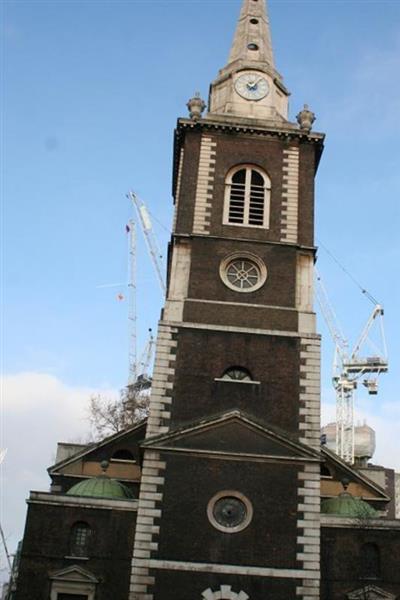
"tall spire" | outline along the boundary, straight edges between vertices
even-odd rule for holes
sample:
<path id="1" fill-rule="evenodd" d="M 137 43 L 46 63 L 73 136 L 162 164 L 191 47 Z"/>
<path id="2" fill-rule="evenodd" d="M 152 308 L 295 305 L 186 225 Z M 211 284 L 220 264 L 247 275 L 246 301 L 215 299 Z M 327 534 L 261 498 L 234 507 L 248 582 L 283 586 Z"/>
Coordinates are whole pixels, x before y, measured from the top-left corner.
<path id="1" fill-rule="evenodd" d="M 269 20 L 266 5 L 266 0 L 243 0 L 241 12 L 233 42 L 229 58 L 229 64 L 239 60 L 249 63 L 255 62 L 260 63 L 267 63 L 271 69 L 274 69 L 274 62 Z"/>
<path id="2" fill-rule="evenodd" d="M 208 115 L 235 115 L 239 117 L 269 120 L 277 123 L 288 122 L 288 99 L 289 93 L 283 83 L 281 75 L 275 70 L 271 39 L 270 26 L 267 11 L 266 0 L 244 0 L 227 65 L 219 71 L 217 79 L 211 84 Z"/>

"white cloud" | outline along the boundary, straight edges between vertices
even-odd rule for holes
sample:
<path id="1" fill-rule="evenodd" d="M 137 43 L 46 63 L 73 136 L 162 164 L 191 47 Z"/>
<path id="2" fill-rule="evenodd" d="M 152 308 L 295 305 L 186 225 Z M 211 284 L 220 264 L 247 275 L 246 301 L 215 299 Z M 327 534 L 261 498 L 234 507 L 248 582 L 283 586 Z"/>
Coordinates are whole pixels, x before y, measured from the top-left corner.
<path id="1" fill-rule="evenodd" d="M 2 496 L 0 518 L 7 537 L 10 550 L 14 550 L 18 541 L 22 536 L 26 509 L 25 501 L 31 489 L 48 490 L 50 481 L 45 469 L 54 462 L 57 441 L 84 441 L 88 439 L 90 429 L 87 414 L 88 400 L 92 394 L 99 392 L 104 395 L 115 396 L 116 392 L 112 390 L 101 390 L 67 385 L 54 376 L 44 373 L 25 372 L 11 375 L 6 375 L 1 378 L 2 428 L 0 446 L 8 449 L 2 468 L 1 478 Z"/>

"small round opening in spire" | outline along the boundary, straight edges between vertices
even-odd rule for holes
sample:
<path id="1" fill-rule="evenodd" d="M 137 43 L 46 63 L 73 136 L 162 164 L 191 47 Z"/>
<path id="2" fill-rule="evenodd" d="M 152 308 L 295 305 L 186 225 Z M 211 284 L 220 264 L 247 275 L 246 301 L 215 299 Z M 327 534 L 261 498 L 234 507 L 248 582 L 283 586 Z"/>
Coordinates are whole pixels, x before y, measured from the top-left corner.
<path id="1" fill-rule="evenodd" d="M 250 21 L 251 24 L 255 25 L 259 23 L 259 20 L 255 18 L 251 18 Z"/>
<path id="2" fill-rule="evenodd" d="M 249 43 L 247 46 L 248 49 L 252 51 L 257 51 L 259 48 L 257 44 L 253 43 Z"/>

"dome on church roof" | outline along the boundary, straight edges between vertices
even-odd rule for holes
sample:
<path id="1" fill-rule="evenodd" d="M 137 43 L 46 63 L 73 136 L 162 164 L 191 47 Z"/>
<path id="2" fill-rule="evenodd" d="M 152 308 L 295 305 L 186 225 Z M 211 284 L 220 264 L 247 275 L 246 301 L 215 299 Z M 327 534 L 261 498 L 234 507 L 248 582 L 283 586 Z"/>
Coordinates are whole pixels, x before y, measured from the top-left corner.
<path id="1" fill-rule="evenodd" d="M 67 492 L 67 495 L 75 496 L 110 499 L 119 500 L 133 500 L 133 495 L 129 489 L 118 481 L 110 478 L 105 475 L 100 475 L 98 477 L 87 479 L 76 484 Z"/>
<path id="2" fill-rule="evenodd" d="M 366 502 L 358 498 L 347 492 L 343 492 L 339 496 L 322 501 L 321 506 L 321 511 L 323 514 L 327 514 L 344 517 L 358 518 L 360 519 L 377 517 L 377 512 Z"/>

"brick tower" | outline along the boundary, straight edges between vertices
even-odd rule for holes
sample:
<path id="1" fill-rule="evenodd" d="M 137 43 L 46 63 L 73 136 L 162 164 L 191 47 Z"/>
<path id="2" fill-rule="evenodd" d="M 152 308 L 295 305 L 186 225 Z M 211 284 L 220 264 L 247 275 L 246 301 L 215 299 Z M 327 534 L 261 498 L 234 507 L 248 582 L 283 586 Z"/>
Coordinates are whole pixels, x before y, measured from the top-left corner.
<path id="1" fill-rule="evenodd" d="M 310 131 L 314 115 L 305 107 L 298 116 L 298 125 L 288 121 L 288 93 L 275 67 L 265 0 L 244 0 L 229 60 L 211 86 L 208 113 L 201 118 L 202 100 L 194 97 L 189 103 L 191 118 L 179 119 L 175 133 L 174 176 L 175 217 L 169 257 L 167 300 L 160 320 L 148 427 L 143 449 L 143 466 L 131 580 L 130 600 L 243 600 L 314 599 L 319 597 L 320 558 L 319 491 L 319 417 L 320 339 L 316 332 L 313 308 L 314 220 L 314 178 L 323 147 L 323 135 Z"/>

